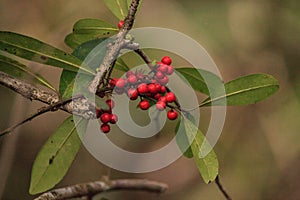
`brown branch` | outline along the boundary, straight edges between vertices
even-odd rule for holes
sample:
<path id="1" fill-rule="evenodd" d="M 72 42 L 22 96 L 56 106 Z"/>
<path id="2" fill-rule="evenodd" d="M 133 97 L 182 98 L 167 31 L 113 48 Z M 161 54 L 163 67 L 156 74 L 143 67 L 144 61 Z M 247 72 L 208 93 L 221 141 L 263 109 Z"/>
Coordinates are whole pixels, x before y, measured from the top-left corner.
<path id="1" fill-rule="evenodd" d="M 219 189 L 222 193 L 226 199 L 227 200 L 232 200 L 232 199 L 229 194 L 228 194 L 223 186 L 220 181 L 219 176 L 217 176 L 215 182 Z"/>
<path id="2" fill-rule="evenodd" d="M 146 63 L 150 69 L 151 71 L 153 68 L 150 58 L 140 49 L 135 49 L 137 50 L 134 50 L 144 61 Z"/>
<path id="3" fill-rule="evenodd" d="M 103 61 L 98 70 L 97 73 L 92 81 L 89 85 L 88 89 L 92 94 L 96 93 L 101 82 L 104 78 L 105 74 L 109 71 L 110 71 L 113 66 L 112 65 L 114 61 L 118 56 L 122 48 L 132 47 L 132 41 L 130 40 L 126 40 L 125 38 L 129 31 L 132 27 L 134 23 L 135 17 L 140 1 L 141 0 L 132 0 L 131 6 L 130 6 L 128 14 L 126 18 L 123 26 L 120 31 L 116 36 L 115 40 L 107 45 L 107 49 L 106 54 L 103 59 Z M 133 46 L 136 50 L 139 46 Z"/>
<path id="4" fill-rule="evenodd" d="M 2 85 L 20 94 L 24 97 L 31 100 L 36 100 L 44 103 L 50 105 L 56 105 L 54 104 L 60 102 L 60 97 L 56 93 L 45 91 L 21 80 L 19 80 L 5 73 L 0 71 L 0 85 Z M 73 98 L 72 101 L 68 102 L 68 101 L 64 104 L 59 107 L 59 109 L 63 110 L 71 114 L 74 114 L 83 117 L 87 119 L 95 119 L 96 117 L 95 110 L 95 106 L 89 102 L 86 98 Z"/>
<path id="5" fill-rule="evenodd" d="M 100 193 L 113 191 L 118 190 L 126 190 L 143 191 L 155 193 L 161 193 L 165 192 L 168 188 L 166 184 L 158 182 L 140 179 L 118 179 L 120 180 L 103 181 L 99 181 L 75 185 L 63 188 L 56 189 L 49 192 L 43 194 L 34 200 L 64 200 L 74 198 L 86 197 L 90 197 L 96 195 Z"/>

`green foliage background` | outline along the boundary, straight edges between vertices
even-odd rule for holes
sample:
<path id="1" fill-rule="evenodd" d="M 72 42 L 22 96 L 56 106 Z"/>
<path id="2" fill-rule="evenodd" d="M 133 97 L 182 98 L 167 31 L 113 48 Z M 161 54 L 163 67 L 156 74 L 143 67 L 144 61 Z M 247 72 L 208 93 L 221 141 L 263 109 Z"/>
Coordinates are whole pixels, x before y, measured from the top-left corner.
<path id="1" fill-rule="evenodd" d="M 293 0 L 229 1 L 180 0 L 144 1 L 136 20 L 136 27 L 155 26 L 175 29 L 193 37 L 206 48 L 217 64 L 226 81 L 252 73 L 268 73 L 278 79 L 281 87 L 279 93 L 256 105 L 228 108 L 227 119 L 224 130 L 215 150 L 220 161 L 220 174 L 225 186 L 235 199 L 299 199 L 300 176 L 298 169 L 300 162 L 299 124 L 300 96 L 300 79 L 296 78 L 300 75 L 300 26 L 299 1 Z M 17 32 L 38 38 L 59 48 L 71 51 L 63 42 L 64 36 L 71 32 L 72 25 L 80 18 L 99 18 L 116 25 L 118 20 L 110 13 L 101 0 L 57 1 L 20 0 L 14 1 L 0 0 L 0 29 Z M 0 194 L 3 199 L 32 199 L 28 192 L 32 164 L 37 153 L 49 136 L 67 115 L 62 112 L 43 116 L 20 128 L 18 132 L 0 141 L 0 170 L 12 160 L 12 165 L 8 167 L 8 171 L 1 171 Z M 104 174 L 110 174 L 111 178 L 136 177 L 154 179 L 168 183 L 170 187 L 169 192 L 158 199 L 223 199 L 213 184 L 207 186 L 202 181 L 193 160 L 182 158 L 167 168 L 152 173 L 137 175 L 128 174 L 110 170 L 91 157 L 86 149 L 82 148 L 70 170 L 60 186 L 99 179 Z M 0 92 L 1 103 L 0 128 L 2 129 L 35 111 L 41 104 L 28 101 L 1 87 Z M 57 89 L 60 70 L 30 63 L 29 66 L 50 80 Z M 162 146 L 172 135 L 166 127 L 160 144 L 149 139 L 135 148 L 145 151 Z M 117 199 L 121 197 L 130 199 L 139 196 L 149 200 L 157 197 L 148 194 L 125 192 L 105 195 L 106 198 Z M 126 138 L 120 132 L 110 136 L 122 146 L 129 149 Z M 209 112 L 204 109 L 202 119 L 202 130 L 206 128 Z"/>

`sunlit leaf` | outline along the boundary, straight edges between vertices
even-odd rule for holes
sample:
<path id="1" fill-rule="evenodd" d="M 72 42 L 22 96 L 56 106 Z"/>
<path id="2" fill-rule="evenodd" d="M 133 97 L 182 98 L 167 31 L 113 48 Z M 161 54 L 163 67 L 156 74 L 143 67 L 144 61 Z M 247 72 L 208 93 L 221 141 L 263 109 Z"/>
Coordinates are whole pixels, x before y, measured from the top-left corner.
<path id="1" fill-rule="evenodd" d="M 212 150 L 210 145 L 203 134 L 189 119 L 185 118 L 184 119 L 184 125 L 187 135 L 188 139 L 191 144 L 191 147 L 193 155 L 195 161 L 199 171 L 205 183 L 210 183 L 208 182 L 214 181 L 218 174 L 219 163 L 218 162 L 217 157 L 214 151 Z"/>
<path id="2" fill-rule="evenodd" d="M 43 192 L 53 188 L 56 184 L 60 182 L 67 172 L 73 161 L 81 145 L 81 141 L 79 137 L 76 129 L 83 131 L 86 129 L 87 121 L 83 119 L 75 125 L 72 116 L 68 118 L 60 125 L 43 146 L 37 156 L 34 162 L 32 170 L 30 188 L 29 190 L 30 194 L 35 194 Z"/>
<path id="3" fill-rule="evenodd" d="M 24 65 L 13 59 L 9 58 L 5 56 L 0 55 L 0 71 L 2 71 L 14 77 L 19 78 L 23 78 L 27 79 L 32 80 L 36 83 L 44 86 L 54 91 L 56 91 L 56 89 L 44 78 L 40 75 L 33 72 L 32 72 L 30 68 Z"/>
<path id="4" fill-rule="evenodd" d="M 226 95 L 222 94 L 213 98 L 209 98 L 200 104 L 200 106 L 221 105 L 226 105 L 226 101 L 228 106 L 235 105 L 243 105 L 254 104 L 267 98 L 274 94 L 279 88 L 278 82 L 275 78 L 270 75 L 264 74 L 252 74 L 236 79 L 225 84 Z"/>
<path id="5" fill-rule="evenodd" d="M 43 42 L 33 38 L 23 35 L 17 33 L 7 32 L 0 31 L 0 49 L 14 55 L 22 58 L 40 63 L 57 67 L 76 72 L 80 69 L 85 72 L 89 74 L 93 74 L 94 73 L 86 69 L 81 66 L 81 61 L 75 57 L 63 51 Z"/>

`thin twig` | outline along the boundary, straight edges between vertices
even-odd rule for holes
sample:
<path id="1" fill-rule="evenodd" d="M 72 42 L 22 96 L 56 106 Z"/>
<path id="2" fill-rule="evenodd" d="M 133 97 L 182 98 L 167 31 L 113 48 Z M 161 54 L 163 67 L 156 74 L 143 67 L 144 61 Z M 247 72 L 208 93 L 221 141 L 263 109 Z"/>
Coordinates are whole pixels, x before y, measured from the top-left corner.
<path id="1" fill-rule="evenodd" d="M 120 180 L 103 181 L 99 181 L 82 184 L 79 184 L 63 188 L 56 189 L 49 192 L 43 194 L 34 200 L 64 200 L 68 199 L 75 198 L 90 196 L 90 197 L 96 195 L 100 193 L 113 191 L 118 190 L 125 190 L 144 191 L 154 193 L 161 193 L 165 192 L 168 188 L 166 184 L 158 182 L 140 179 L 118 179 Z"/>
<path id="2" fill-rule="evenodd" d="M 222 193 L 226 199 L 227 200 L 232 200 L 232 199 L 221 183 L 219 177 L 220 176 L 217 176 L 215 182 L 219 189 Z"/>
<path id="3" fill-rule="evenodd" d="M 150 69 L 151 71 L 153 68 L 150 58 L 140 49 L 135 49 L 137 50 L 134 50 L 144 61 L 146 63 Z"/>
<path id="4" fill-rule="evenodd" d="M 92 94 L 96 93 L 100 84 L 101 80 L 103 80 L 106 73 L 113 67 L 112 65 L 114 61 L 118 56 L 121 50 L 122 49 L 127 47 L 131 45 L 133 41 L 125 39 L 129 31 L 132 27 L 134 23 L 135 17 L 140 1 L 141 0 L 132 0 L 127 17 L 126 18 L 123 26 L 120 31 L 116 36 L 115 40 L 107 45 L 107 50 L 102 62 L 97 72 L 97 73 L 91 83 L 89 84 L 88 89 Z M 139 47 L 137 46 L 134 48 L 136 49 Z"/>
<path id="5" fill-rule="evenodd" d="M 16 124 L 11 127 L 10 127 L 5 130 L 0 132 L 0 137 L 1 137 L 11 132 L 18 127 L 29 121 L 30 121 L 39 116 L 50 111 L 57 111 L 62 106 L 70 102 L 75 98 L 82 98 L 82 95 L 79 95 L 81 96 L 71 98 L 64 100 L 58 102 L 45 107 L 40 108 L 38 111 L 29 117 L 20 122 Z"/>

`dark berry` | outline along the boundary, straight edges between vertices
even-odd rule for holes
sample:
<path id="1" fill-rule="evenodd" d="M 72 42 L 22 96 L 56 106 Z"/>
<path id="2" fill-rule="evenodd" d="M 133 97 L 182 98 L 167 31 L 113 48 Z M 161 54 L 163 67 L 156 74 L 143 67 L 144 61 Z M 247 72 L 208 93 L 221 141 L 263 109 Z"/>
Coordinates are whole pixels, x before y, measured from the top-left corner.
<path id="1" fill-rule="evenodd" d="M 146 83 L 143 83 L 139 84 L 139 85 L 137 89 L 140 94 L 143 94 L 148 93 L 148 85 Z"/>
<path id="2" fill-rule="evenodd" d="M 176 110 L 171 109 L 171 110 L 168 111 L 167 115 L 168 119 L 173 120 L 175 120 L 178 116 L 178 114 Z"/>
<path id="3" fill-rule="evenodd" d="M 138 97 L 138 93 L 137 89 L 129 88 L 127 94 L 131 101 L 132 100 L 136 100 Z"/>
<path id="4" fill-rule="evenodd" d="M 174 93 L 173 92 L 169 92 L 164 96 L 166 97 L 166 101 L 169 103 L 171 103 L 175 101 L 176 99 L 176 97 Z"/>
<path id="5" fill-rule="evenodd" d="M 154 97 L 152 97 L 156 100 L 159 100 L 161 98 L 161 94 L 157 93 L 157 95 L 156 93 Z"/>
<path id="6" fill-rule="evenodd" d="M 107 113 L 103 113 L 100 118 L 101 122 L 106 123 L 110 122 L 111 118 L 111 114 Z"/>
<path id="7" fill-rule="evenodd" d="M 110 130 L 110 126 L 107 124 L 105 123 L 101 125 L 101 131 L 104 133 L 108 133 Z"/>
<path id="8" fill-rule="evenodd" d="M 96 110 L 96 117 L 99 118 L 100 118 L 100 117 L 102 113 L 101 109 L 97 108 L 96 108 L 95 112 Z"/>
<path id="9" fill-rule="evenodd" d="M 148 100 L 143 100 L 139 103 L 139 107 L 143 110 L 147 110 L 150 106 L 150 104 Z"/>
<path id="10" fill-rule="evenodd" d="M 111 87 L 115 87 L 116 83 L 118 79 L 116 78 L 112 78 L 114 79 L 110 79 L 109 83 Z"/>
<path id="11" fill-rule="evenodd" d="M 156 106 L 157 110 L 161 111 L 165 109 L 166 107 L 166 103 L 163 101 L 158 101 L 156 104 Z"/>
<path id="12" fill-rule="evenodd" d="M 115 123 L 119 120 L 118 119 L 117 115 L 113 114 L 111 116 L 110 123 L 113 124 L 117 124 Z"/>
<path id="13" fill-rule="evenodd" d="M 118 26 L 119 29 L 121 29 L 124 24 L 124 20 L 120 20 L 122 21 L 119 21 Z"/>
<path id="14" fill-rule="evenodd" d="M 161 61 L 163 63 L 167 65 L 171 65 L 172 61 L 172 59 L 170 57 L 166 56 L 164 56 Z"/>

